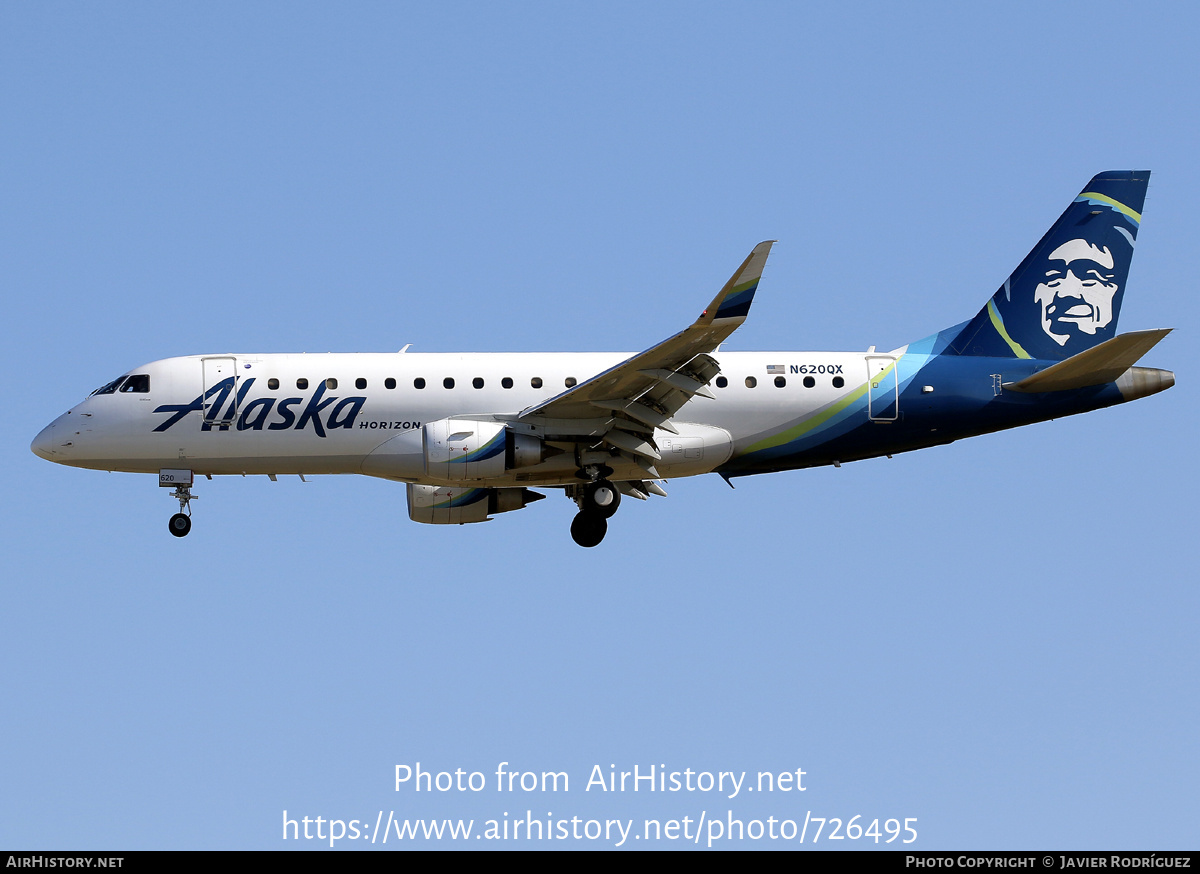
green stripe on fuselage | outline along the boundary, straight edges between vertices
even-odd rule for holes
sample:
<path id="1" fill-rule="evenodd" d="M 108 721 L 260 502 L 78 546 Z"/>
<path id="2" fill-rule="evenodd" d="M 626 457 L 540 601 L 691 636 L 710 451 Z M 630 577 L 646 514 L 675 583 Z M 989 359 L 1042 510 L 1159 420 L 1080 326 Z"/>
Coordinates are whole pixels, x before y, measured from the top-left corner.
<path id="1" fill-rule="evenodd" d="M 832 418 L 863 397 L 868 390 L 869 381 L 828 407 L 809 418 L 782 432 L 752 445 L 738 457 L 784 445 L 799 438 L 827 422 Z M 876 376 L 883 377 L 897 366 L 898 360 Z"/>

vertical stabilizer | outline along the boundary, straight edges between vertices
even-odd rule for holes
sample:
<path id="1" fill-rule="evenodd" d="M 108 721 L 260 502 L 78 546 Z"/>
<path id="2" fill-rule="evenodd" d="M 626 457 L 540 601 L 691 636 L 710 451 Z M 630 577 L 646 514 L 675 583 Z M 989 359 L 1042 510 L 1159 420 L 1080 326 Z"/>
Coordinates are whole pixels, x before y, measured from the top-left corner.
<path id="1" fill-rule="evenodd" d="M 1047 359 L 1065 359 L 1114 337 L 1139 225 L 1150 171 L 1110 171 L 1096 175 L 982 309 L 948 345 L 947 354 Z"/>

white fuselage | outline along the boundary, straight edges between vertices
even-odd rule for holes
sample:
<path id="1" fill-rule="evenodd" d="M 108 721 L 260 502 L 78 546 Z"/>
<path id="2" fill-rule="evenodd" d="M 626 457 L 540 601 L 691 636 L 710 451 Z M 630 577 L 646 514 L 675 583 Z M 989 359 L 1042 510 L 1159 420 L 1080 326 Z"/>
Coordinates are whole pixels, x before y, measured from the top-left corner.
<path id="1" fill-rule="evenodd" d="M 86 468 L 155 473 L 164 468 L 187 468 L 198 474 L 310 474 L 363 473 L 411 482 L 434 482 L 418 459 L 423 425 L 446 418 L 515 420 L 519 413 L 629 358 L 629 353 L 482 353 L 230 354 L 162 359 L 129 372 L 148 376 L 148 390 L 91 395 L 45 428 L 34 443 L 35 452 L 57 462 Z M 710 472 L 774 427 L 829 405 L 867 381 L 867 364 L 863 353 L 756 352 L 715 354 L 723 373 L 710 387 L 713 398 L 694 397 L 671 421 L 679 433 L 655 432 L 664 455 L 657 471 L 665 478 Z M 572 483 L 579 459 L 566 450 L 562 455 L 514 473 L 494 485 Z M 553 420 L 529 426 L 533 433 L 554 444 Z M 602 434 L 611 416 L 597 409 L 595 431 Z M 646 475 L 632 466 L 612 478 L 640 479 Z M 768 368 L 785 370 L 782 387 Z"/>

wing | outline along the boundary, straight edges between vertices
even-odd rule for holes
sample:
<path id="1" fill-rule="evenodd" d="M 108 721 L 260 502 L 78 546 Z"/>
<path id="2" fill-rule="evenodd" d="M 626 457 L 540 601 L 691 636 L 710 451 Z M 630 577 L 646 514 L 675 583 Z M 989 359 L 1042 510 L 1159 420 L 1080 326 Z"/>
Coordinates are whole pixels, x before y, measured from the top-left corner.
<path id="1" fill-rule="evenodd" d="M 659 460 L 652 433 L 657 428 L 676 433 L 669 420 L 694 395 L 712 397 L 704 387 L 718 374 L 720 367 L 710 354 L 746 319 L 773 241 L 766 241 L 756 246 L 698 319 L 685 330 L 552 398 L 521 412 L 519 419 L 592 420 L 608 415 L 612 420 L 602 438 L 612 446 L 637 458 Z M 595 437 L 597 432 L 590 427 L 585 430 Z"/>

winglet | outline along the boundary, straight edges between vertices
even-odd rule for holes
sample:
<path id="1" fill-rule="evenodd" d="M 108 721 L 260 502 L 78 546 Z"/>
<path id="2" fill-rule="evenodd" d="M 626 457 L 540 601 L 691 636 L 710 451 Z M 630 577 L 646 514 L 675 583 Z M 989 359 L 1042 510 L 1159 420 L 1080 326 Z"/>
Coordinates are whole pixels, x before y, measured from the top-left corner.
<path id="1" fill-rule="evenodd" d="M 749 310 L 771 248 L 775 241 L 764 241 L 756 246 L 750 254 L 696 321 L 696 325 L 711 325 L 715 320 L 732 319 L 744 320 Z"/>
<path id="2" fill-rule="evenodd" d="M 519 416 L 526 421 L 531 417 L 546 417 L 556 419 L 595 419 L 599 409 L 622 413 L 624 424 L 639 423 L 669 429 L 655 421 L 655 414 L 665 423 L 694 395 L 711 398 L 705 387 L 720 371 L 720 365 L 708 355 L 745 321 L 773 240 L 757 245 L 701 316 L 684 330 L 547 400 L 523 410 Z M 659 475 L 646 468 L 651 479 Z M 631 456 L 650 463 L 631 451 Z"/>

